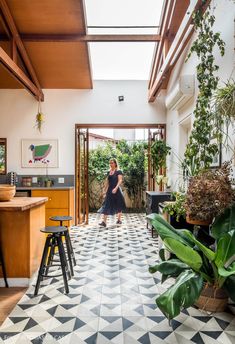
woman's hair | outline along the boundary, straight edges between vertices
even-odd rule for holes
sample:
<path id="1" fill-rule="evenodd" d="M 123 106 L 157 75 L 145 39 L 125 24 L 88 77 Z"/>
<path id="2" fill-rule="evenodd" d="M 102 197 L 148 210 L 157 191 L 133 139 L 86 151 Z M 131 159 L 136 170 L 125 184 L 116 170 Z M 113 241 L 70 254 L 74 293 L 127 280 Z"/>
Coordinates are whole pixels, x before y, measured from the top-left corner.
<path id="1" fill-rule="evenodd" d="M 113 158 L 112 157 L 109 161 L 109 163 L 112 162 L 114 162 L 116 169 L 118 169 L 118 164 L 117 159 Z"/>

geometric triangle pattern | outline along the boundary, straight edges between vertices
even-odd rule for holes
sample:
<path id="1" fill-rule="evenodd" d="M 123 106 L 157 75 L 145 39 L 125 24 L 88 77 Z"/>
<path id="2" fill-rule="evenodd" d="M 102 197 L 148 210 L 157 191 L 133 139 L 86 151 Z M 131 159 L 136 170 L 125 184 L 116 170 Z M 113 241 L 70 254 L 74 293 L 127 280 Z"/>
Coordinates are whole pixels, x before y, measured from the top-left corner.
<path id="1" fill-rule="evenodd" d="M 0 329 L 0 343 L 9 344 L 17 343 L 22 344 L 56 343 L 67 344 L 74 343 L 97 344 L 113 343 L 126 344 L 139 343 L 145 344 L 152 343 L 178 343 L 185 344 L 189 343 L 204 344 L 216 343 L 231 344 L 235 343 L 235 319 L 233 314 L 225 313 L 209 314 L 194 307 L 183 310 L 177 318 L 171 321 L 171 325 L 158 308 L 155 302 L 157 295 L 165 290 L 173 280 L 166 281 L 161 285 L 161 276 L 158 272 L 150 275 L 148 268 L 159 260 L 159 239 L 151 237 L 151 232 L 146 227 L 146 219 L 144 214 L 124 214 L 122 226 L 117 226 L 115 216 L 109 216 L 107 228 L 100 228 L 97 223 L 101 220 L 97 214 L 90 214 L 89 225 L 72 227 L 70 233 L 77 264 L 74 268 L 74 276 L 69 282 L 69 294 L 65 295 L 62 277 L 52 277 L 42 281 L 38 295 L 34 298 L 35 278 L 25 294 L 2 325 Z M 57 271 L 58 267 L 54 267 L 55 275 Z"/>

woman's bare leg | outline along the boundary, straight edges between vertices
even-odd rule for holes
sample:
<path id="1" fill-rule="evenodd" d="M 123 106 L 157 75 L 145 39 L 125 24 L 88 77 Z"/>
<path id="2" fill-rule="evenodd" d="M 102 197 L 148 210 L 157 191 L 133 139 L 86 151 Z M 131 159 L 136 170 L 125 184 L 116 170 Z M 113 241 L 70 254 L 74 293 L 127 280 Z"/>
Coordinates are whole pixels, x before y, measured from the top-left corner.
<path id="1" fill-rule="evenodd" d="M 107 220 L 107 215 L 103 214 L 103 220 L 106 224 Z"/>
<path id="2" fill-rule="evenodd" d="M 119 212 L 117 218 L 118 221 L 121 221 L 122 212 Z"/>

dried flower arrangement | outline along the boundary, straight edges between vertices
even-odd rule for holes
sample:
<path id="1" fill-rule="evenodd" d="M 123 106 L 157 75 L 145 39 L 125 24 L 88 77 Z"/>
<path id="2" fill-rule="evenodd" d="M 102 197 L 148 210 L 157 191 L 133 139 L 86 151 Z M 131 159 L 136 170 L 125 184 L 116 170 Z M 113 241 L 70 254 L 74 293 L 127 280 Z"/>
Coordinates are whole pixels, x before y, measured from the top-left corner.
<path id="1" fill-rule="evenodd" d="M 196 219 L 200 221 L 205 221 L 212 220 L 216 216 L 220 214 L 228 207 L 234 202 L 234 192 L 232 189 L 231 182 L 229 177 L 230 169 L 230 162 L 225 162 L 220 169 L 208 170 L 202 172 L 198 175 L 191 178 L 186 196 L 185 206 L 186 210 L 187 216 L 192 219 Z"/>

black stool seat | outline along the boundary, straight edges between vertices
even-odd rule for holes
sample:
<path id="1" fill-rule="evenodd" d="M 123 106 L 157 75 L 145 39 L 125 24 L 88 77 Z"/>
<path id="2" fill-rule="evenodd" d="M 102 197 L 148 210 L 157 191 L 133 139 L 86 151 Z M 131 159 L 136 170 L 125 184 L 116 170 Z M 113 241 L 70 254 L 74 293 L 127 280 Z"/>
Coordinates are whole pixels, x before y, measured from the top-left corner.
<path id="1" fill-rule="evenodd" d="M 53 216 L 49 218 L 51 219 L 49 220 L 56 221 L 69 221 L 73 219 L 71 216 Z"/>
<path id="2" fill-rule="evenodd" d="M 41 229 L 40 231 L 44 233 L 50 234 L 51 232 L 51 234 L 62 233 L 68 231 L 67 227 L 63 226 L 48 226 L 46 227 Z"/>

